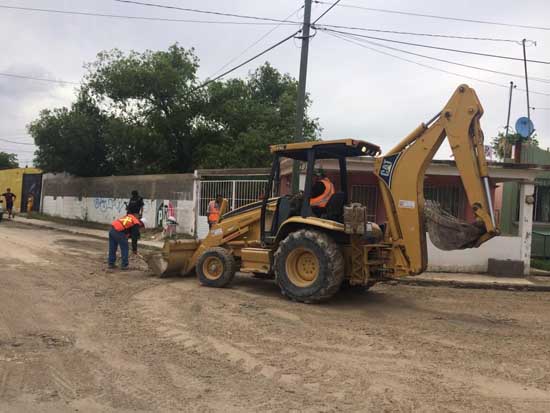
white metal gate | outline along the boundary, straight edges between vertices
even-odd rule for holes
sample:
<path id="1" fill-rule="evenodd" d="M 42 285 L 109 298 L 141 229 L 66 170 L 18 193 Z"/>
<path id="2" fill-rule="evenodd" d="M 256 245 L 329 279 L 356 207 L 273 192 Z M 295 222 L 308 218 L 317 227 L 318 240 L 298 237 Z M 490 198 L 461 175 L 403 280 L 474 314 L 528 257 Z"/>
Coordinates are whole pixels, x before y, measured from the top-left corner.
<path id="1" fill-rule="evenodd" d="M 228 199 L 230 211 L 253 202 L 260 200 L 264 193 L 267 180 L 204 180 L 199 182 L 198 194 L 197 217 L 197 235 L 200 240 L 208 234 L 209 228 L 208 229 L 207 213 L 208 203 L 219 195 L 223 196 L 224 198 Z"/>

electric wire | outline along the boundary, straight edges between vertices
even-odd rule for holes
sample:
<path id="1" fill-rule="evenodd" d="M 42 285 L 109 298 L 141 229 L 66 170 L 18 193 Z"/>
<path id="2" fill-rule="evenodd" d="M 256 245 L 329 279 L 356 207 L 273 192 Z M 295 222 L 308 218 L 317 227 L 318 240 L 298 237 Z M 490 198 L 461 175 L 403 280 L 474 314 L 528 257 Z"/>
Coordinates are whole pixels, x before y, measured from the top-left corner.
<path id="1" fill-rule="evenodd" d="M 305 7 L 300 5 L 300 7 L 287 16 L 281 23 L 276 24 L 273 28 L 268 31 L 255 41 L 252 43 L 236 56 L 234 57 L 218 69 L 212 76 L 214 76 L 220 72 L 232 63 L 245 54 L 251 49 L 258 44 L 272 33 L 287 21 L 294 15 Z"/>
<path id="2" fill-rule="evenodd" d="M 80 83 L 69 81 L 52 79 L 42 78 L 32 76 L 22 75 L 10 73 L 6 73 L 0 72 L 0 76 L 7 77 L 22 79 L 38 81 L 54 83 L 65 84 L 79 85 Z"/>
<path id="3" fill-rule="evenodd" d="M 205 82 L 190 91 L 192 92 L 202 88 L 234 71 L 256 59 L 286 42 L 295 36 L 303 30 L 300 29 L 276 43 L 259 53 L 236 66 L 215 77 L 211 79 L 207 79 Z M 316 23 L 338 4 L 341 0 L 336 0 L 333 4 L 318 17 L 313 21 Z M 115 0 L 122 2 L 132 2 L 129 0 Z"/>
<path id="4" fill-rule="evenodd" d="M 191 93 L 202 88 L 216 81 L 230 73 L 244 66 L 254 60 L 258 58 L 286 42 L 298 34 L 302 30 L 297 30 L 299 31 L 294 32 L 290 35 L 284 38 L 266 49 L 250 58 L 215 77 L 207 80 L 200 85 L 190 90 Z"/>
<path id="5" fill-rule="evenodd" d="M 523 28 L 541 30 L 550 31 L 550 27 L 546 27 L 499 22 L 453 17 L 447 16 L 443 16 L 396 10 L 378 8 L 374 8 L 349 4 L 340 4 L 339 7 L 358 9 L 386 13 L 396 14 L 419 17 L 465 22 L 472 23 L 484 24 L 501 26 Z M 317 3 L 322 4 L 330 4 L 329 2 L 318 0 L 313 0 Z"/>
<path id="6" fill-rule="evenodd" d="M 33 143 L 29 143 L 14 141 L 2 138 L 0 138 L 0 141 L 6 142 L 8 143 L 22 145 L 35 146 L 35 144 Z"/>
<path id="7" fill-rule="evenodd" d="M 184 11 L 203 14 L 218 15 L 218 16 L 233 17 L 255 20 L 281 23 L 302 24 L 299 22 L 291 21 L 285 22 L 284 20 L 266 17 L 247 15 L 214 11 L 210 10 L 205 10 L 192 8 L 188 8 L 176 6 L 164 5 L 155 3 L 145 2 L 130 0 L 115 0 L 116 2 L 151 7 L 174 10 Z"/>
<path id="8" fill-rule="evenodd" d="M 344 29 L 361 31 L 385 33 L 391 34 L 402 35 L 417 36 L 439 38 L 482 41 L 503 42 L 518 44 L 521 45 L 523 41 L 517 40 L 501 38 L 481 37 L 453 35 L 431 33 L 413 32 L 409 32 L 393 30 L 379 29 L 351 26 L 328 24 L 319 24 L 318 27 L 326 27 L 336 29 Z"/>
<path id="9" fill-rule="evenodd" d="M 353 38 L 358 41 L 373 45 L 379 47 L 395 51 L 428 59 L 441 62 L 459 66 L 502 75 L 523 79 L 526 77 L 523 75 L 515 74 L 481 67 L 477 66 L 460 63 L 448 60 L 426 55 L 401 49 L 371 41 L 364 39 L 356 39 L 351 35 L 343 37 Z M 543 83 L 550 83 L 550 79 L 545 78 L 533 77 L 529 77 L 529 80 L 531 80 Z"/>
<path id="10" fill-rule="evenodd" d="M 317 27 L 319 30 L 328 31 L 340 34 L 348 35 L 382 41 L 401 44 L 418 47 L 447 51 L 464 54 L 468 54 L 481 56 L 515 61 L 519 61 L 523 62 L 525 60 L 522 58 L 518 58 L 510 56 L 499 55 L 487 53 L 442 47 L 430 45 L 402 41 L 377 37 L 354 33 L 342 31 L 319 27 Z M 527 59 L 527 62 L 531 63 L 550 64 L 550 61 L 546 61 L 534 60 Z"/>
<path id="11" fill-rule="evenodd" d="M 340 3 L 341 0 L 337 0 L 333 3 L 325 3 L 327 4 L 331 4 L 329 8 L 324 11 L 320 16 L 315 19 L 311 25 L 314 25 L 328 13 L 336 6 Z"/>
<path id="12" fill-rule="evenodd" d="M 462 78 L 473 80 L 480 82 L 507 89 L 509 88 L 509 86 L 487 80 L 474 77 L 450 71 L 432 66 L 428 65 L 383 51 L 375 48 L 342 36 L 337 34 L 326 33 L 334 37 L 356 45 L 369 50 L 404 61 L 426 68 L 437 71 L 453 75 Z M 550 93 L 539 92 L 535 91 L 530 91 L 530 93 L 547 96 L 550 96 Z M 526 91 L 523 89 L 517 89 L 521 91 Z"/>
<path id="13" fill-rule="evenodd" d="M 188 23 L 215 24 L 253 25 L 272 25 L 277 24 L 274 22 L 251 22 L 233 21 L 211 20 L 180 19 L 172 18 L 149 17 L 143 16 L 134 16 L 114 14 L 90 12 L 86 12 L 71 10 L 48 9 L 14 6 L 0 5 L 0 9 L 9 9 L 13 10 L 37 12 L 56 14 L 73 15 L 98 17 L 133 20 L 154 21 L 165 22 Z M 290 25 L 299 24 L 299 22 L 290 22 L 282 23 L 282 22 L 278 24 L 286 24 Z"/>

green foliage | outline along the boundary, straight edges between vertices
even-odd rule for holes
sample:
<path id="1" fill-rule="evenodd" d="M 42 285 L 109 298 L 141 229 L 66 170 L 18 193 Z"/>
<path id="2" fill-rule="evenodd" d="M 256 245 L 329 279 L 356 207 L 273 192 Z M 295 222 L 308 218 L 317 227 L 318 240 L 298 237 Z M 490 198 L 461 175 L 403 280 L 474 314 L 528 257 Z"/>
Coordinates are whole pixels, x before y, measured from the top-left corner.
<path id="1" fill-rule="evenodd" d="M 197 78 L 198 60 L 193 49 L 187 50 L 175 44 L 165 51 L 132 52 L 125 54 L 118 50 L 99 53 L 96 61 L 87 65 L 88 73 L 84 79 L 77 101 L 69 108 L 46 110 L 28 127 L 39 149 L 36 160 L 36 165 L 49 172 L 63 171 L 82 176 L 185 172 L 200 168 L 249 167 L 268 166 L 270 158 L 268 145 L 294 141 L 293 133 L 296 107 L 297 82 L 288 75 L 283 75 L 267 63 L 245 78 L 211 83 L 208 88 L 195 90 L 200 83 Z M 306 118 L 303 140 L 316 139 L 320 129 L 317 121 Z"/>
<path id="2" fill-rule="evenodd" d="M 29 125 L 29 132 L 33 137 L 38 148 L 35 158 L 35 165 L 47 172 L 67 172 L 81 176 L 88 176 L 109 175 L 112 171 L 108 158 L 105 142 L 105 134 L 106 118 L 84 93 L 80 93 L 77 101 L 69 108 L 62 108 L 50 110 L 43 110 L 38 118 Z"/>
<path id="3" fill-rule="evenodd" d="M 517 133 L 514 132 L 510 134 L 506 135 L 505 132 L 499 132 L 497 136 L 491 139 L 491 146 L 495 153 L 497 157 L 501 160 L 508 159 L 512 157 L 512 148 L 517 142 L 528 143 L 538 147 L 539 143 L 535 133 L 530 138 L 526 139 L 522 137 Z"/>
<path id="4" fill-rule="evenodd" d="M 18 168 L 19 164 L 17 160 L 17 155 L 12 153 L 0 152 L 0 170 L 7 169 Z"/>
<path id="5" fill-rule="evenodd" d="M 205 115 L 206 121 L 199 129 L 208 142 L 199 151 L 199 167 L 206 168 L 251 167 L 263 167 L 269 165 L 271 158 L 268 147 L 270 145 L 297 141 L 294 135 L 296 106 L 297 82 L 288 75 L 283 75 L 266 62 L 245 80 L 235 79 L 225 82 L 218 82 L 211 85 L 208 91 L 208 99 Z M 301 140 L 316 140 L 320 128 L 317 121 L 306 117 L 304 125 L 304 135 Z M 306 100 L 306 108 L 310 105 L 309 99 Z"/>

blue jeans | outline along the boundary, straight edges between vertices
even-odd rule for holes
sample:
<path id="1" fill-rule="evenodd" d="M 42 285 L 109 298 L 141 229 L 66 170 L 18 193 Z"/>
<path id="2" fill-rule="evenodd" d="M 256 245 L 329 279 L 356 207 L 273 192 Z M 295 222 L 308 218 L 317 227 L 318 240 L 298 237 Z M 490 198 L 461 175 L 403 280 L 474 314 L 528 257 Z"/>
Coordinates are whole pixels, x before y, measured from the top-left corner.
<path id="1" fill-rule="evenodd" d="M 109 254 L 108 261 L 109 265 L 114 265 L 116 260 L 116 255 L 117 249 L 120 245 L 121 255 L 121 268 L 128 267 L 128 260 L 129 250 L 128 239 L 125 232 L 118 232 L 112 227 L 109 232 Z"/>

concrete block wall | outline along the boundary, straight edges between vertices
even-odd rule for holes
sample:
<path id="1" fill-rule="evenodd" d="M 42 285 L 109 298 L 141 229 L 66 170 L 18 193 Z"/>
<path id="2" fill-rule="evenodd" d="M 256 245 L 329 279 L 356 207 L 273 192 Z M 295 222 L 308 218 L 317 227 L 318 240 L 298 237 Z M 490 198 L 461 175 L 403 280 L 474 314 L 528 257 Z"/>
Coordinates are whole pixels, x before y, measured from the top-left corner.
<path id="1" fill-rule="evenodd" d="M 93 222 L 108 224 L 126 213 L 126 206 L 132 190 L 136 189 L 144 199 L 144 216 L 147 222 L 146 228 L 162 227 L 168 215 L 173 215 L 179 225 L 175 228 L 177 232 L 191 235 L 195 234 L 194 174 L 178 174 L 116 177 L 83 178 L 73 177 L 62 174 L 45 174 L 43 180 L 43 195 L 42 212 L 49 215 L 72 219 L 78 219 Z"/>

